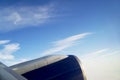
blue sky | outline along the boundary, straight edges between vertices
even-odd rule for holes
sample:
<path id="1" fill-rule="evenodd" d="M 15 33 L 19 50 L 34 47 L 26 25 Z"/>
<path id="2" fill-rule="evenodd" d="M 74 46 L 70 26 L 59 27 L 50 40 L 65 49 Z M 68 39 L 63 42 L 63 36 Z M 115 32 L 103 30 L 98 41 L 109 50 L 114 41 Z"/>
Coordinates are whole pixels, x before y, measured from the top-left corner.
<path id="1" fill-rule="evenodd" d="M 75 55 L 79 57 L 83 63 L 88 80 L 119 80 L 120 68 L 119 58 L 120 56 L 120 40 L 119 36 L 120 32 L 120 1 L 118 0 L 19 0 L 21 1 L 13 0 L 0 0 L 0 61 L 1 61 L 8 65 L 12 65 L 17 63 L 22 62 L 40 57 L 47 55 L 56 54 L 63 54 L 67 55 L 71 54 Z"/>

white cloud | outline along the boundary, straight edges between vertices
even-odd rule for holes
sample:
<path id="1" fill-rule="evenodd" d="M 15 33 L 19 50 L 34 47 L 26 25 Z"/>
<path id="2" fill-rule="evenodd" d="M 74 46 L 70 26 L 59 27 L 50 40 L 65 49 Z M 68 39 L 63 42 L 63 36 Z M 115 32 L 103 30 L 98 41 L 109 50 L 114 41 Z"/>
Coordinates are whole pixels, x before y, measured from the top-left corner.
<path id="1" fill-rule="evenodd" d="M 0 8 L 1 9 L 0 14 L 1 19 L 0 21 L 1 25 L 0 27 L 0 31 L 8 31 L 12 30 L 17 29 L 28 27 L 39 25 L 46 22 L 46 21 L 50 19 L 48 18 L 51 18 L 53 13 L 53 5 L 47 5 L 45 6 L 24 6 L 14 7 L 14 6 L 6 8 Z"/>
<path id="2" fill-rule="evenodd" d="M 14 57 L 13 53 L 20 49 L 19 44 L 17 43 L 13 43 L 11 44 L 4 45 L 3 44 L 4 48 L 0 50 L 0 60 L 9 60 L 14 59 Z"/>
<path id="3" fill-rule="evenodd" d="M 118 50 L 113 50 L 106 48 L 107 49 L 102 49 L 97 51 L 91 52 L 93 53 L 84 54 L 84 56 L 80 57 L 82 61 L 86 75 L 88 80 L 120 80 L 120 75 L 119 77 L 120 71 L 120 62 L 119 64 L 120 58 L 119 59 L 120 55 L 120 53 L 119 55 L 120 51 Z"/>
<path id="4" fill-rule="evenodd" d="M 10 40 L 0 40 L 0 45 L 2 45 L 10 42 Z"/>
<path id="5" fill-rule="evenodd" d="M 46 55 L 51 54 L 52 54 L 63 50 L 71 46 L 67 45 L 60 45 L 62 46 L 57 46 L 47 50 L 42 53 L 44 54 L 48 54 Z"/>
<path id="6" fill-rule="evenodd" d="M 7 65 L 8 66 L 9 66 L 20 63 L 30 60 L 31 59 L 25 58 L 15 58 L 17 57 L 13 54 L 20 49 L 20 44 L 18 43 L 10 43 L 10 40 L 0 40 L 0 46 L 4 47 L 1 49 L 0 50 L 0 61 Z"/>
<path id="7" fill-rule="evenodd" d="M 91 59 L 91 58 L 95 59 L 97 57 L 101 55 L 105 55 L 103 54 L 109 50 L 111 49 L 106 48 L 105 49 L 101 49 L 90 53 L 88 53 L 85 55 L 84 55 L 80 57 L 84 59 L 85 57 L 85 60 Z"/>
<path id="8" fill-rule="evenodd" d="M 13 54 L 20 49 L 20 44 L 18 43 L 10 43 L 10 40 L 0 40 L 0 46 L 4 47 L 1 49 L 0 50 L 0 61 L 9 66 L 15 64 L 16 64 L 27 61 L 28 59 L 25 58 L 21 59 L 16 59 L 15 55 Z"/>
<path id="9" fill-rule="evenodd" d="M 22 18 L 18 12 L 15 12 L 11 13 L 8 17 L 8 21 L 14 22 L 12 23 L 14 24 L 19 24 L 20 22 L 21 20 L 22 22 Z"/>
<path id="10" fill-rule="evenodd" d="M 90 33 L 84 33 L 80 34 L 72 36 L 69 37 L 58 41 L 55 41 L 53 45 L 54 47 L 43 52 L 43 54 L 51 54 L 62 51 L 63 50 L 72 46 L 73 46 L 76 41 L 85 37 L 88 35 L 92 34 Z"/>
<path id="11" fill-rule="evenodd" d="M 109 50 L 110 49 L 106 48 L 104 49 L 98 50 L 94 52 L 90 53 L 90 54 L 94 55 L 92 54 L 99 54 L 105 52 Z"/>
<path id="12" fill-rule="evenodd" d="M 72 36 L 69 37 L 55 42 L 56 46 L 66 45 L 71 43 L 71 45 L 76 41 L 80 39 L 85 37 L 86 36 L 92 34 L 90 33 L 83 33 L 81 34 L 80 34 Z"/>

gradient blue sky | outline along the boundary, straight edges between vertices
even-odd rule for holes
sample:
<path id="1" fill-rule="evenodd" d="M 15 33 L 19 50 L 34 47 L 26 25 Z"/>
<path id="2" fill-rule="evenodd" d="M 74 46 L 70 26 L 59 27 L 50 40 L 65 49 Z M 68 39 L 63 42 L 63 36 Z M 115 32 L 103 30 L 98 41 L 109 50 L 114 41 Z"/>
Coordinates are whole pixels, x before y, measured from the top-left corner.
<path id="1" fill-rule="evenodd" d="M 119 34 L 120 36 L 120 0 L 19 0 L 21 1 L 15 0 L 0 0 L 0 61 L 1 61 L 8 65 L 12 65 L 21 62 L 33 59 L 47 55 L 56 54 L 71 54 L 75 55 L 79 57 L 83 63 L 88 80 L 120 80 L 119 74 L 120 74 L 120 39 Z"/>

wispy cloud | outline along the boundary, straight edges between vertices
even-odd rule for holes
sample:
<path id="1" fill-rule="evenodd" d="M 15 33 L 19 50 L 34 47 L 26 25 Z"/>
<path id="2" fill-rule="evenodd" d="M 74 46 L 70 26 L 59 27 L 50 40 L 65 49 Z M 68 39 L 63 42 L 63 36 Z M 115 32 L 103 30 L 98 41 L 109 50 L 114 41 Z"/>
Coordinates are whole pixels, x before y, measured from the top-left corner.
<path id="1" fill-rule="evenodd" d="M 106 55 L 104 53 L 108 51 L 109 50 L 111 50 L 109 48 L 105 48 L 105 49 L 96 50 L 96 51 L 88 53 L 85 55 L 84 55 L 80 57 L 86 60 L 91 59 L 91 58 L 94 59 L 101 55 Z"/>
<path id="2" fill-rule="evenodd" d="M 3 8 L 4 7 L 0 8 L 1 9 L 0 14 L 1 19 L 0 22 L 1 24 L 0 31 L 8 31 L 16 29 L 28 27 L 33 26 L 39 25 L 46 22 L 46 21 L 50 19 L 48 18 L 51 18 L 53 13 L 53 4 L 49 4 L 51 5 L 37 6 L 17 6 L 19 7 L 12 6 L 5 8 L 7 7 Z"/>
<path id="3" fill-rule="evenodd" d="M 30 60 L 27 58 L 22 58 L 16 59 L 16 56 L 13 54 L 20 49 L 20 44 L 18 43 L 10 43 L 10 40 L 0 40 L 0 46 L 1 46 L 4 48 L 0 49 L 0 61 L 9 66 L 12 65 L 16 64 Z"/>
<path id="4" fill-rule="evenodd" d="M 7 18 L 8 21 L 10 21 L 15 25 L 20 24 L 21 23 L 23 19 L 19 13 L 18 12 L 14 12 L 10 14 Z"/>
<path id="5" fill-rule="evenodd" d="M 0 59 L 3 60 L 9 60 L 14 59 L 14 57 L 13 53 L 20 49 L 19 44 L 17 43 L 14 43 L 10 44 L 4 45 L 4 48 L 0 50 Z"/>
<path id="6" fill-rule="evenodd" d="M 2 45 L 10 42 L 10 40 L 0 40 L 0 45 Z"/>
<path id="7" fill-rule="evenodd" d="M 120 62 L 119 64 L 120 58 L 119 60 L 120 54 L 120 50 L 114 50 L 107 48 L 103 49 L 102 49 L 95 51 L 91 52 L 87 54 L 85 54 L 81 57 L 80 57 L 83 63 L 85 72 L 86 72 L 87 78 L 89 80 L 119 80 L 120 78 L 119 76 L 120 72 L 119 68 L 120 66 Z"/>
<path id="8" fill-rule="evenodd" d="M 54 47 L 47 50 L 42 53 L 44 54 L 51 54 L 62 51 L 63 50 L 72 46 L 76 43 L 76 41 L 86 37 L 87 36 L 91 34 L 92 33 L 84 33 L 80 34 L 68 37 L 64 39 L 53 42 L 53 45 Z"/>

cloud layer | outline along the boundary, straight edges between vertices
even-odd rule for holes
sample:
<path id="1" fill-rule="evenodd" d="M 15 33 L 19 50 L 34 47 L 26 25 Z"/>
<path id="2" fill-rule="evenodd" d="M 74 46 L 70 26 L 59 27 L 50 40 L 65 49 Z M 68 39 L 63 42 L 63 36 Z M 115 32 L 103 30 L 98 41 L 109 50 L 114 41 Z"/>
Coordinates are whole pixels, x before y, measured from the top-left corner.
<path id="1" fill-rule="evenodd" d="M 74 45 L 76 42 L 76 41 L 86 37 L 87 36 L 91 34 L 92 33 L 84 33 L 80 34 L 68 37 L 64 39 L 53 42 L 54 44 L 53 45 L 54 47 L 47 50 L 42 53 L 44 54 L 51 54 L 59 52 Z"/>
<path id="2" fill-rule="evenodd" d="M 1 11 L 0 12 L 0 19 L 1 17 L 0 22 L 1 26 L 0 27 L 0 31 L 8 31 L 12 30 L 17 29 L 28 27 L 39 25 L 46 22 L 48 19 L 52 17 L 53 7 L 53 5 L 49 4 L 51 5 L 37 6 L 16 6 L 18 7 L 14 6 L 7 7 L 3 8 L 5 7 L 0 7 Z"/>
<path id="3" fill-rule="evenodd" d="M 120 68 L 119 70 L 120 66 L 120 63 L 119 65 L 120 58 L 119 60 L 120 54 L 119 56 L 120 51 L 114 50 L 113 50 L 106 48 L 107 49 L 103 49 L 92 52 L 93 53 L 84 54 L 84 56 L 80 57 L 83 63 L 84 69 L 87 76 L 87 79 L 90 80 L 119 80 L 120 78 L 119 76 L 120 72 Z"/>

